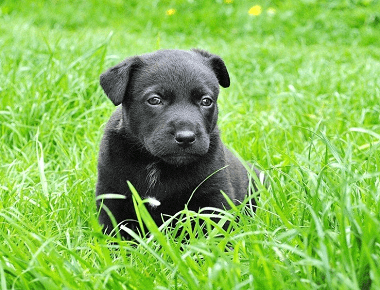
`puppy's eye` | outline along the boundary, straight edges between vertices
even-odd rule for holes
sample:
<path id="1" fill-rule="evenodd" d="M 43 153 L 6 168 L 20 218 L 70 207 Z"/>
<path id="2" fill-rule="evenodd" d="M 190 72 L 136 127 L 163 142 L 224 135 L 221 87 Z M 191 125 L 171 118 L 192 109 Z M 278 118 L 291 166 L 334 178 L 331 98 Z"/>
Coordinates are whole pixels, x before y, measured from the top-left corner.
<path id="1" fill-rule="evenodd" d="M 205 107 L 208 107 L 212 105 L 213 104 L 213 100 L 209 97 L 203 97 L 201 100 L 200 104 Z"/>
<path id="2" fill-rule="evenodd" d="M 154 106 L 162 104 L 162 100 L 161 98 L 157 96 L 154 96 L 150 98 L 147 101 L 150 105 Z"/>

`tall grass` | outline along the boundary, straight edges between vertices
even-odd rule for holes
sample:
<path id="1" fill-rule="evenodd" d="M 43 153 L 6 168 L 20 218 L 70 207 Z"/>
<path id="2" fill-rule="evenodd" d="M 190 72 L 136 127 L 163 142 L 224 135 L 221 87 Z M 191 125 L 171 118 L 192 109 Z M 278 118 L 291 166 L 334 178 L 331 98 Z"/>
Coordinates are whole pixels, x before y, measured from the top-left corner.
<path id="1" fill-rule="evenodd" d="M 233 1 L 113 1 L 79 1 L 0 1 L 0 289 L 380 289 L 380 124 L 379 1 Z M 145 237 L 136 235 L 133 242 L 104 236 L 98 224 L 94 193 L 98 147 L 104 125 L 114 108 L 101 91 L 98 82 L 99 73 L 125 57 L 162 48 L 193 48 L 203 48 L 223 56 L 231 75 L 232 85 L 221 92 L 219 125 L 224 142 L 244 159 L 252 162 L 267 174 L 270 184 L 268 188 L 261 187 L 257 213 L 253 217 L 241 206 L 220 214 L 224 218 L 217 224 L 205 210 L 198 213 L 185 210 L 177 215 L 178 223 L 173 227 L 168 225 L 158 229 L 144 209 L 144 202 L 135 197 L 142 218 L 153 235 Z M 248 10 L 255 5 L 262 5 L 262 13 L 257 16 L 248 15 Z M 221 225 L 228 220 L 234 226 L 226 232 Z M 165 13 L 170 9 L 175 9 L 173 16 Z"/>

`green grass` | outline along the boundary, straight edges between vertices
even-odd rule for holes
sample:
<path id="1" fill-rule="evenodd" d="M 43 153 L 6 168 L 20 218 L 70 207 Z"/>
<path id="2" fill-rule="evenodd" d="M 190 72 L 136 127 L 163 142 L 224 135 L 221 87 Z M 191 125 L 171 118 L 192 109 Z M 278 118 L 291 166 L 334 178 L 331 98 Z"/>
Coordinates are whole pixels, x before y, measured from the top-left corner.
<path id="1" fill-rule="evenodd" d="M 380 33 L 380 2 L 375 0 L 295 1 L 233 1 L 230 5 L 222 0 L 193 1 L 179 0 L 150 2 L 113 0 L 106 4 L 101 0 L 73 1 L 10 1 L 0 1 L 0 289 L 380 289 Z M 104 125 L 114 108 L 101 91 L 98 81 L 99 74 L 125 57 L 165 48 L 189 49 L 194 47 L 202 48 L 223 56 L 231 76 L 232 86 L 221 91 L 219 124 L 224 142 L 242 157 L 265 171 L 272 186 L 261 188 L 257 214 L 252 218 L 240 208 L 221 213 L 224 219 L 216 226 L 207 214 L 184 211 L 178 214 L 180 221 L 175 228 L 165 227 L 159 231 L 145 211 L 142 202 L 138 203 L 142 218 L 155 236 L 151 238 L 136 237 L 135 243 L 104 237 L 98 224 L 94 193 L 98 147 Z M 235 216 L 241 218 L 230 232 L 223 231 L 221 224 Z M 247 11 L 254 5 L 262 5 L 262 15 L 252 17 Z M 204 221 L 210 233 L 204 237 L 199 221 Z M 168 9 L 177 9 L 173 16 L 165 15 Z M 268 8 L 276 9 L 275 15 L 267 14 Z M 188 242 L 180 242 L 185 233 L 189 238 Z M 189 225 L 192 220 L 199 225 L 194 229 Z"/>

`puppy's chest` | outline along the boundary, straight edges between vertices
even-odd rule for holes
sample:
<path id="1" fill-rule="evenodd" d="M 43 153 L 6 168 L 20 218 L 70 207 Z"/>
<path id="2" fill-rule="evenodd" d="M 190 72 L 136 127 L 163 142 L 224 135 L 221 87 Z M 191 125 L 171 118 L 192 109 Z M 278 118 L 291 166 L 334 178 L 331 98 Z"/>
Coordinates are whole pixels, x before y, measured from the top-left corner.
<path id="1" fill-rule="evenodd" d="M 185 169 L 181 168 L 176 168 L 172 170 L 163 169 L 156 163 L 151 163 L 146 166 L 145 171 L 145 188 L 144 192 L 139 193 L 148 197 L 155 197 L 158 201 L 166 199 L 171 200 L 187 200 L 191 195 L 198 185 L 202 182 L 202 178 L 196 174 L 189 172 Z"/>

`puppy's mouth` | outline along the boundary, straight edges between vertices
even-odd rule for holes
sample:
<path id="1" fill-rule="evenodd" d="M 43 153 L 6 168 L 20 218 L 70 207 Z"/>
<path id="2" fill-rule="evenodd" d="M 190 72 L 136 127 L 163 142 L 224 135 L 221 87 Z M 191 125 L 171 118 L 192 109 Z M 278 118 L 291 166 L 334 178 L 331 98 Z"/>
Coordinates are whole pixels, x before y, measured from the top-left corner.
<path id="1" fill-rule="evenodd" d="M 193 162 L 194 162 L 200 158 L 200 155 L 194 154 L 168 154 L 160 157 L 165 162 L 172 165 L 179 166 L 187 165 Z"/>

